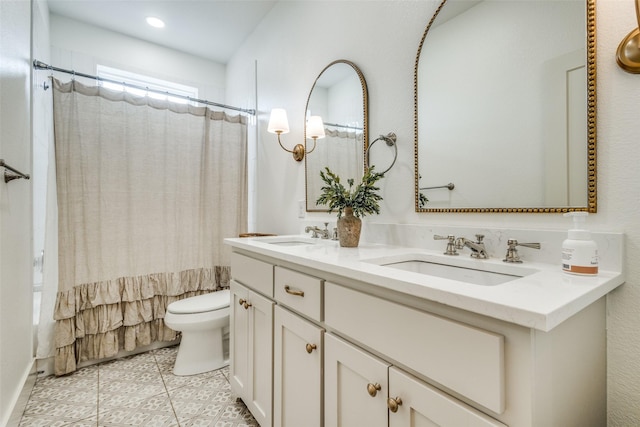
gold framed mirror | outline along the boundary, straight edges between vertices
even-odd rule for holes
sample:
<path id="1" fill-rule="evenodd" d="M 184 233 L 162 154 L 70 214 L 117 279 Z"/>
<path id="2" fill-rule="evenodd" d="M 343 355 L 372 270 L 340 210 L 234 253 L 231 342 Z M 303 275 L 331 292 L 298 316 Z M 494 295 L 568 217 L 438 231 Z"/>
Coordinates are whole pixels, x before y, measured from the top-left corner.
<path id="1" fill-rule="evenodd" d="M 415 208 L 417 212 L 537 212 L 596 211 L 596 85 L 595 0 L 527 0 L 512 2 L 497 0 L 443 0 L 424 31 L 417 53 L 414 72 L 415 176 Z"/>
<path id="2" fill-rule="evenodd" d="M 320 176 L 320 171 L 328 167 L 346 183 L 348 178 L 352 178 L 359 183 L 364 173 L 364 155 L 367 148 L 368 134 L 368 94 L 366 82 L 361 71 L 353 62 L 345 60 L 336 60 L 325 67 L 317 77 L 311 89 L 307 100 L 305 117 L 321 116 L 325 127 L 325 138 L 318 140 L 314 151 L 305 157 L 305 178 L 306 212 L 326 212 L 326 207 L 316 205 L 316 201 L 320 194 L 320 189 L 323 185 Z M 307 133 L 305 119 L 305 139 Z"/>

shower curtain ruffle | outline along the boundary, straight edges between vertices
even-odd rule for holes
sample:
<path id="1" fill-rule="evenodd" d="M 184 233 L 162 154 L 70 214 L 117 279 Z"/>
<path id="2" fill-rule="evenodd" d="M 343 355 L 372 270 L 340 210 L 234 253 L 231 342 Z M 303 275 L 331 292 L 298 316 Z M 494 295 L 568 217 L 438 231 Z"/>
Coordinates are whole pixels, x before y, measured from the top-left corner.
<path id="1" fill-rule="evenodd" d="M 193 296 L 228 288 L 230 271 L 228 266 L 217 266 L 213 268 L 192 269 L 174 273 L 159 273 L 133 277 L 125 277 L 103 282 L 83 284 L 57 294 L 54 316 L 56 323 L 56 341 L 55 374 L 62 375 L 75 371 L 78 362 L 115 356 L 120 350 L 131 351 L 140 346 L 148 345 L 155 341 L 171 341 L 176 339 L 177 333 L 166 326 L 163 321 L 167 306 L 174 301 Z"/>

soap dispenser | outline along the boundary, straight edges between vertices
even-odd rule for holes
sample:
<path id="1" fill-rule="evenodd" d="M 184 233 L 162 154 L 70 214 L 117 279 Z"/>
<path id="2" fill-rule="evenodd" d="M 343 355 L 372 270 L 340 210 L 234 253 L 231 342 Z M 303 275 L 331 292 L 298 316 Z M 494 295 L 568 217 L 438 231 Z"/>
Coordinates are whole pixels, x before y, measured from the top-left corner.
<path id="1" fill-rule="evenodd" d="M 583 275 L 598 275 L 598 256 L 597 245 L 591 238 L 591 233 L 585 229 L 584 225 L 588 212 L 567 212 L 564 216 L 573 218 L 573 228 L 568 231 L 568 238 L 562 243 L 562 268 L 564 272 L 572 274 Z"/>

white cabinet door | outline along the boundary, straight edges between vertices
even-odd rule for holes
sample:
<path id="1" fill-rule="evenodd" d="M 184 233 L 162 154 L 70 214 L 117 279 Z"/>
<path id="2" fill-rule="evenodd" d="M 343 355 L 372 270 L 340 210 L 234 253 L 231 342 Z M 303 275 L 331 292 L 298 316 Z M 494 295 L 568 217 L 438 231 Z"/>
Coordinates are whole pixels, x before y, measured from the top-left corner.
<path id="1" fill-rule="evenodd" d="M 254 417 L 262 427 L 272 427 L 272 414 L 273 378 L 272 374 L 273 360 L 273 310 L 274 302 L 248 289 L 232 280 L 230 285 L 231 293 L 230 335 L 231 361 L 230 375 L 232 392 L 243 400 Z"/>
<path id="2" fill-rule="evenodd" d="M 390 367 L 389 372 L 389 396 L 388 400 L 389 414 L 389 427 L 457 427 L 461 426 L 470 427 L 505 427 L 505 425 L 453 398 L 395 367 Z"/>
<path id="3" fill-rule="evenodd" d="M 322 427 L 322 379 L 323 329 L 276 305 L 274 312 L 274 425 L 280 427 Z"/>
<path id="4" fill-rule="evenodd" d="M 390 365 L 382 360 L 330 334 L 325 334 L 324 351 L 325 361 L 324 386 L 325 408 L 325 427 L 349 427 L 356 426 L 379 427 L 386 427 L 388 422 L 387 398 L 388 392 L 388 381 L 387 370 Z"/>
<path id="5" fill-rule="evenodd" d="M 249 297 L 249 290 L 235 281 L 231 279 L 230 288 L 231 297 L 230 303 L 230 380 L 232 392 L 240 397 L 245 397 L 247 394 L 249 371 L 249 311 L 244 309 L 243 304 Z"/>
<path id="6" fill-rule="evenodd" d="M 251 371 L 249 378 L 250 393 L 245 403 L 261 427 L 272 427 L 273 370 L 273 301 L 250 291 L 249 296 L 249 355 L 250 359 L 249 364 Z"/>

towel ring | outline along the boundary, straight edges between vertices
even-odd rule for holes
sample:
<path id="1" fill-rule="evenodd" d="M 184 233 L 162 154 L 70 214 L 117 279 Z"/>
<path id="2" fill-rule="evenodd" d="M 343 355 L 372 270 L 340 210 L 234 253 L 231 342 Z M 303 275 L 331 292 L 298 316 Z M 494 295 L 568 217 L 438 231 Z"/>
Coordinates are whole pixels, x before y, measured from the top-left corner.
<path id="1" fill-rule="evenodd" d="M 390 170 L 394 165 L 397 159 L 398 151 L 396 142 L 397 138 L 396 133 L 391 132 L 386 135 L 381 135 L 370 143 L 365 153 L 368 166 L 370 164 L 369 159 L 369 151 L 376 141 L 382 140 L 386 142 L 387 146 L 391 147 L 392 145 L 394 148 L 394 157 L 391 165 L 381 173 L 384 174 Z"/>

